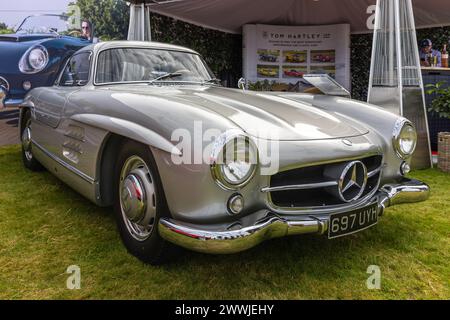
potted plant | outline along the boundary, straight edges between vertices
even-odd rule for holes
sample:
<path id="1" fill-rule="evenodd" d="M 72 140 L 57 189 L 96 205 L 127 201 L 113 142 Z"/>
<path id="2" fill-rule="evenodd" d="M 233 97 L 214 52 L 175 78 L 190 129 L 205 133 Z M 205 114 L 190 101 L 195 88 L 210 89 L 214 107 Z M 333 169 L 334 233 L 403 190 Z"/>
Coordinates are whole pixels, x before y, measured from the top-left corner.
<path id="1" fill-rule="evenodd" d="M 435 84 L 431 84 L 427 85 L 427 89 L 426 93 L 432 95 L 437 96 L 433 100 L 430 107 L 427 109 L 431 112 L 436 114 L 442 118 L 450 119 L 450 87 L 445 86 L 447 82 L 442 81 Z M 438 132 L 438 167 L 445 172 L 450 172 L 450 132 Z"/>

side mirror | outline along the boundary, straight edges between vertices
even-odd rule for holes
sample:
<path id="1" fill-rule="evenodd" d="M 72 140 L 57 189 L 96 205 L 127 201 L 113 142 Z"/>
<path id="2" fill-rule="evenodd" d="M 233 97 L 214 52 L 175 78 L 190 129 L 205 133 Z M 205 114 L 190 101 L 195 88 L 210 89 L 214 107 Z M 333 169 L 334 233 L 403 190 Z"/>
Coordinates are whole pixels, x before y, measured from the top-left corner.
<path id="1" fill-rule="evenodd" d="M 245 78 L 241 77 L 238 81 L 238 85 L 237 83 L 239 89 L 242 89 L 244 91 L 246 90 L 247 84 L 247 80 Z"/>

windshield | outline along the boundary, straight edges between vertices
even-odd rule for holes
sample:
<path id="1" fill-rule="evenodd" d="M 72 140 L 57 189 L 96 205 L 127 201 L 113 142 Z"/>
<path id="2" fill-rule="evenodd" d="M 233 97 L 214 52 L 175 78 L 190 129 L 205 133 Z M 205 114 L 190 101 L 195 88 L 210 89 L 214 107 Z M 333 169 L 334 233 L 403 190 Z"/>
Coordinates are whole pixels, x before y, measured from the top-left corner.
<path id="1" fill-rule="evenodd" d="M 199 55 L 186 52 L 164 50 L 160 49 L 134 48 L 120 48 L 106 50 L 100 53 L 98 58 L 97 69 L 95 80 L 96 84 L 109 83 L 138 82 L 158 83 L 163 82 L 200 82 L 211 81 L 214 77 L 212 73 L 208 68 Z"/>
<path id="2" fill-rule="evenodd" d="M 39 15 L 37 16 L 32 16 L 25 18 L 16 31 L 18 33 L 32 34 L 41 33 L 49 33 L 68 34 L 72 31 L 79 30 L 79 27 L 75 28 L 69 24 L 69 19 L 67 16 L 55 15 Z"/>

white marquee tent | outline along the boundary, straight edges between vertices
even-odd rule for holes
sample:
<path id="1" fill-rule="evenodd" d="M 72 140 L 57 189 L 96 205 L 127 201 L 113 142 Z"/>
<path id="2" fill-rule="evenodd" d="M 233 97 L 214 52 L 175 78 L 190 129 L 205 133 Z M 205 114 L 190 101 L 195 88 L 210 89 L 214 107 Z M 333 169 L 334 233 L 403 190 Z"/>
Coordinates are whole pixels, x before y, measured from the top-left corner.
<path id="1" fill-rule="evenodd" d="M 368 28 L 368 22 L 374 14 L 374 6 L 377 0 L 131 0 L 130 2 L 148 4 L 151 11 L 205 27 L 232 33 L 242 33 L 242 25 L 249 24 L 298 25 L 321 25 L 343 23 L 350 23 L 352 33 L 368 33 L 373 31 Z M 413 0 L 416 28 L 450 25 L 450 0 Z"/>

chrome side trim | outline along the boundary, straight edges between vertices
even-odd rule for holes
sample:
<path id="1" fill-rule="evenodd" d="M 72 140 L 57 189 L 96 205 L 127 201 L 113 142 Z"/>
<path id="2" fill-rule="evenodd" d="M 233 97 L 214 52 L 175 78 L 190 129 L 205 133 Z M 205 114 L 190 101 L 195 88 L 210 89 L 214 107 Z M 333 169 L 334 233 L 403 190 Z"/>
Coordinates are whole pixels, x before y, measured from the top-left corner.
<path id="1" fill-rule="evenodd" d="M 91 177 L 82 172 L 76 168 L 65 162 L 45 149 L 45 148 L 38 144 L 36 141 L 32 140 L 33 145 L 40 149 L 43 153 L 62 166 L 73 173 L 77 175 L 84 180 L 90 183 L 90 184 L 94 184 L 95 182 L 94 178 Z"/>
<path id="2" fill-rule="evenodd" d="M 78 136 L 76 136 L 70 133 L 64 133 L 64 136 L 68 138 L 70 138 L 76 140 L 80 142 L 85 142 L 87 141 L 83 138 Z"/>
<path id="3" fill-rule="evenodd" d="M 38 121 L 44 124 L 53 128 L 56 128 L 61 120 L 60 117 L 55 116 L 41 111 L 35 110 L 35 115 L 36 121 Z"/>
<path id="4" fill-rule="evenodd" d="M 71 151 L 75 152 L 81 155 L 83 154 L 83 152 L 81 146 L 78 144 L 68 141 L 63 143 L 62 147 L 70 150 Z"/>
<path id="5" fill-rule="evenodd" d="M 290 235 L 307 234 L 324 234 L 328 229 L 329 220 L 328 211 L 327 215 L 317 215 L 294 217 L 283 217 L 269 213 L 267 218 L 252 225 L 235 230 L 228 230 L 224 227 L 218 229 L 213 226 L 202 225 L 198 226 L 167 218 L 161 218 L 158 225 L 159 234 L 166 240 L 175 244 L 194 251 L 216 254 L 227 254 L 243 251 L 253 247 L 266 240 Z M 376 200 L 378 204 L 378 215 L 382 215 L 386 207 L 402 203 L 423 201 L 429 197 L 430 190 L 428 184 L 415 180 L 406 179 L 396 184 L 388 184 L 382 187 L 378 193 L 358 207 L 361 208 Z"/>

